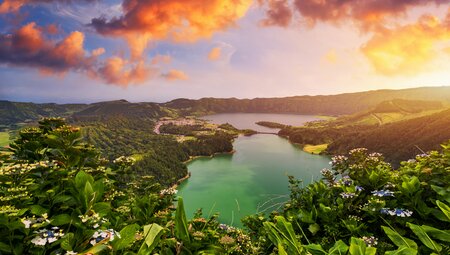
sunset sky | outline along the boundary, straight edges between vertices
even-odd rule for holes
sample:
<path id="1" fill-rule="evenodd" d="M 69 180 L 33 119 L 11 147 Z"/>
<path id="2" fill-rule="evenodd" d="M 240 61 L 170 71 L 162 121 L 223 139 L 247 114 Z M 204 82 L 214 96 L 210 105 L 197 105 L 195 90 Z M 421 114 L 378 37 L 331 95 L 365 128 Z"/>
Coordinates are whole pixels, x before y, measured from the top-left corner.
<path id="1" fill-rule="evenodd" d="M 450 85 L 450 0 L 173 0 L 0 0 L 0 99 L 39 102 L 92 102 L 105 100 L 124 99 L 131 101 L 167 101 L 175 98 L 226 97 L 244 98 L 328 94 L 389 88 L 394 89 L 413 87 Z"/>

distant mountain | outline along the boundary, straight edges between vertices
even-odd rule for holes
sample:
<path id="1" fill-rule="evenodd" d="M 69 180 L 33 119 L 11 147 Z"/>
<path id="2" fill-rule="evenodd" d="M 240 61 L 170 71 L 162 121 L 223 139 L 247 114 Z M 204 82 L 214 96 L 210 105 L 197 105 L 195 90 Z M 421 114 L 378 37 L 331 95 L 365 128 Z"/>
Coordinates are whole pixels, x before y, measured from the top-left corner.
<path id="1" fill-rule="evenodd" d="M 95 103 L 89 105 L 82 110 L 71 115 L 71 119 L 75 121 L 91 121 L 106 120 L 112 118 L 119 117 L 130 117 L 144 119 L 157 119 L 164 116 L 168 116 L 168 111 L 159 105 L 155 103 L 131 103 L 125 100 L 119 100 L 115 101 L 111 101 Z"/>
<path id="2" fill-rule="evenodd" d="M 40 104 L 20 102 L 0 101 L 0 125 L 6 125 L 17 124 L 17 123 L 34 121 L 44 117 L 67 117 L 74 113 L 84 109 L 89 105 L 83 104 L 58 104 L 50 103 Z"/>
<path id="3" fill-rule="evenodd" d="M 43 117 L 56 116 L 69 117 L 75 121 L 96 120 L 108 119 L 115 116 L 145 118 L 158 118 L 167 116 L 192 115 L 202 115 L 216 113 L 248 112 L 253 113 L 289 113 L 319 115 L 341 115 L 352 114 L 372 108 L 387 100 L 397 100 L 394 105 L 386 105 L 382 107 L 406 107 L 407 111 L 415 111 L 412 105 L 406 105 L 400 100 L 429 100 L 440 101 L 430 104 L 431 109 L 440 103 L 444 104 L 450 104 L 450 87 L 424 87 L 411 89 L 395 90 L 381 90 L 323 96 L 299 96 L 279 98 L 238 99 L 234 98 L 223 99 L 219 98 L 205 98 L 197 100 L 187 99 L 178 99 L 165 103 L 131 103 L 125 100 L 109 101 L 90 104 L 41 104 L 0 101 L 0 123 L 5 126 L 12 125 L 22 122 L 33 122 Z"/>
<path id="4" fill-rule="evenodd" d="M 290 113 L 320 115 L 338 115 L 351 114 L 368 109 L 377 105 L 384 101 L 396 99 L 435 101 L 439 101 L 450 102 L 450 87 L 424 87 L 398 90 L 381 90 L 334 95 L 322 96 L 299 96 L 279 98 L 265 98 L 245 99 L 227 98 L 229 99 L 211 98 L 203 98 L 198 100 L 184 99 L 177 99 L 164 104 L 166 107 L 179 110 L 183 114 L 194 114 L 198 115 L 216 113 L 250 112 L 255 113 Z"/>

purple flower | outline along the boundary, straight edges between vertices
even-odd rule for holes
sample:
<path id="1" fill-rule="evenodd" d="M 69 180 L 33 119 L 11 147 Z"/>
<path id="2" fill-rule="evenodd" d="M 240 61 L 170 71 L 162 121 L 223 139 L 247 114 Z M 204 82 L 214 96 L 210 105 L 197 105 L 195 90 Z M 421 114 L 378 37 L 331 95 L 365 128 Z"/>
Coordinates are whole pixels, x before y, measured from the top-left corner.
<path id="1" fill-rule="evenodd" d="M 394 192 L 393 192 L 389 190 L 374 190 L 376 191 L 372 191 L 372 195 L 380 197 L 394 196 Z"/>

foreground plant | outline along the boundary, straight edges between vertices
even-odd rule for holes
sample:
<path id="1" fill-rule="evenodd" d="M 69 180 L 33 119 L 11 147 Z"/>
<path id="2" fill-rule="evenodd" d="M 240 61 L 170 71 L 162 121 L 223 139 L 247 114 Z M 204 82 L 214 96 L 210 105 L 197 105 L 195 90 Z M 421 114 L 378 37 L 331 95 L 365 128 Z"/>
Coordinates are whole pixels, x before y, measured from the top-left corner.
<path id="1" fill-rule="evenodd" d="M 402 163 L 402 167 L 396 170 L 383 160 L 382 154 L 370 153 L 365 149 L 357 149 L 350 151 L 348 155 L 332 157 L 332 168 L 322 170 L 323 180 L 309 185 L 305 188 L 300 188 L 297 180 L 290 178 L 291 198 L 281 213 L 274 213 L 267 219 L 262 215 L 250 216 L 244 220 L 246 225 L 252 232 L 253 240 L 260 243 L 266 250 L 280 254 L 436 254 L 450 254 L 450 177 L 450 145 L 442 145 L 442 153 L 435 152 L 419 155 L 413 160 Z"/>

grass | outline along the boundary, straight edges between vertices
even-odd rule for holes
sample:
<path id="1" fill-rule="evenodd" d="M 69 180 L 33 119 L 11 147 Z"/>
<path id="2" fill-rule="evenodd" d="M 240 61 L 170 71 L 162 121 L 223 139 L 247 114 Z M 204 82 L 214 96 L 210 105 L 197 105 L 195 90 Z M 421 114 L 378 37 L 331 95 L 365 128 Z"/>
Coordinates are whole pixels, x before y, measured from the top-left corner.
<path id="1" fill-rule="evenodd" d="M 0 147 L 3 147 L 9 145 L 10 141 L 10 139 L 9 132 L 0 132 Z"/>
<path id="2" fill-rule="evenodd" d="M 193 140 L 195 140 L 193 141 L 197 140 L 197 138 L 193 136 L 177 136 L 176 138 L 177 142 L 181 143 L 186 141 Z"/>
<path id="3" fill-rule="evenodd" d="M 303 151 L 304 151 L 308 153 L 315 154 L 319 154 L 323 152 L 323 151 L 327 149 L 328 145 L 328 144 L 311 145 L 307 144 L 305 146 L 304 144 Z"/>

